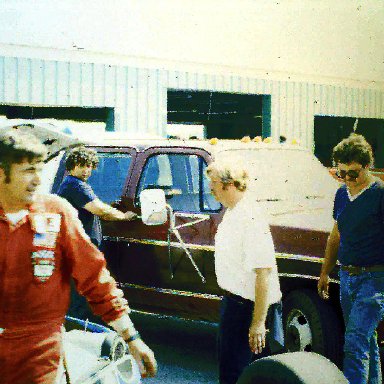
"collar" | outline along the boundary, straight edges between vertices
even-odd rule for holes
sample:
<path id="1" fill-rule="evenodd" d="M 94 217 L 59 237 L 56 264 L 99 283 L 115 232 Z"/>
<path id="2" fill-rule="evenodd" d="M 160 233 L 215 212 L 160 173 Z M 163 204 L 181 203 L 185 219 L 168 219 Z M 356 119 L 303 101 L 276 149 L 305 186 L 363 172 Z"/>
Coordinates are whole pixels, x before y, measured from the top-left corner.
<path id="1" fill-rule="evenodd" d="M 29 219 L 30 214 L 33 213 L 43 211 L 40 201 L 40 200 L 37 196 L 36 201 L 26 206 L 28 207 L 24 208 L 27 209 L 29 212 L 27 216 L 22 221 L 24 223 L 28 216 Z M 7 221 L 8 223 L 8 220 L 6 216 L 3 208 L 0 203 L 0 220 Z"/>
<path id="2" fill-rule="evenodd" d="M 355 195 L 352 196 L 348 188 L 349 187 L 346 187 L 348 196 L 350 201 L 354 201 L 355 200 L 363 193 L 373 185 L 376 181 L 377 180 L 372 180 L 368 185 Z"/>
<path id="3" fill-rule="evenodd" d="M 30 212 L 15 224 L 9 220 L 5 213 L 1 205 L 0 207 L 0 221 L 5 221 L 13 231 L 21 226 L 29 220 L 29 216 L 31 211 L 30 206 L 26 207 L 26 209 Z"/>
<path id="4" fill-rule="evenodd" d="M 72 178 L 76 180 L 78 180 L 83 182 L 85 181 L 81 179 L 81 178 L 74 176 L 70 174 L 67 174 L 66 178 L 67 177 Z"/>

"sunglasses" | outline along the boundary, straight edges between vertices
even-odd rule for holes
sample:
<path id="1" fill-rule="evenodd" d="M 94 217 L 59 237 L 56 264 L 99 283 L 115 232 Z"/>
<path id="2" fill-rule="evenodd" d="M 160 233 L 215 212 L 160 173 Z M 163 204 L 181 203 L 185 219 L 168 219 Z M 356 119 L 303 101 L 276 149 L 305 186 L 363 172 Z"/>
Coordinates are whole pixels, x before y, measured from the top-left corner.
<path id="1" fill-rule="evenodd" d="M 358 169 L 360 170 L 350 170 L 346 171 L 344 170 L 340 170 L 336 172 L 337 177 L 338 177 L 344 180 L 348 176 L 349 179 L 352 180 L 356 180 L 359 176 L 360 173 L 363 168 Z"/>

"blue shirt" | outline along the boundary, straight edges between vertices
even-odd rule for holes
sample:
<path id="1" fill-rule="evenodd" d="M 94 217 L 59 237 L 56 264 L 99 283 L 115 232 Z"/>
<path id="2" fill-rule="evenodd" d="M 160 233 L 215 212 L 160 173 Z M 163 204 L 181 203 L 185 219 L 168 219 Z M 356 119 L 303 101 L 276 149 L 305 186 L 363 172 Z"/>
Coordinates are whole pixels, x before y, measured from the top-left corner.
<path id="1" fill-rule="evenodd" d="M 338 254 L 338 260 L 343 265 L 367 266 L 378 265 L 384 265 L 384 184 L 381 180 L 377 180 L 366 190 L 354 200 L 350 201 L 348 194 L 346 184 L 339 188 L 335 197 L 333 216 L 337 222 L 340 235 L 340 242 Z"/>
<path id="2" fill-rule="evenodd" d="M 98 246 L 100 245 L 102 239 L 101 226 L 99 217 L 93 214 L 84 208 L 85 205 L 97 198 L 90 185 L 80 179 L 70 175 L 67 175 L 57 191 L 58 195 L 64 198 L 74 207 L 78 210 L 79 218 L 83 225 L 85 231 L 94 243 Z"/>

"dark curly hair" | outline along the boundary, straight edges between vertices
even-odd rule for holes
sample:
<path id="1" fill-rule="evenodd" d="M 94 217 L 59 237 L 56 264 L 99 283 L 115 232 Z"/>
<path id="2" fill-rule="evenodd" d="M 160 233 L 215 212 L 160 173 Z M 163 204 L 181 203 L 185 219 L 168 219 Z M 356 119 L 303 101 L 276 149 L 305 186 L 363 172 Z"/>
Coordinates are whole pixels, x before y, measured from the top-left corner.
<path id="1" fill-rule="evenodd" d="M 96 169 L 99 162 L 99 160 L 97 156 L 97 152 L 91 149 L 87 148 L 83 146 L 79 146 L 72 149 L 68 154 L 66 158 L 66 170 L 69 171 L 73 170 L 77 166 L 92 166 L 93 169 Z"/>
<path id="2" fill-rule="evenodd" d="M 17 130 L 20 126 L 11 127 L 0 135 L 0 168 L 2 168 L 6 177 L 5 182 L 10 183 L 10 171 L 12 164 L 20 163 L 27 159 L 30 162 L 37 160 L 38 161 L 45 161 L 47 154 L 47 150 L 37 137 L 30 133 L 22 132 Z"/>
<path id="3" fill-rule="evenodd" d="M 349 137 L 344 139 L 334 147 L 332 157 L 335 164 L 336 165 L 340 163 L 345 164 L 349 164 L 353 162 L 359 163 L 364 167 L 373 165 L 374 158 L 373 157 L 372 147 L 371 146 L 362 135 L 352 133 Z"/>

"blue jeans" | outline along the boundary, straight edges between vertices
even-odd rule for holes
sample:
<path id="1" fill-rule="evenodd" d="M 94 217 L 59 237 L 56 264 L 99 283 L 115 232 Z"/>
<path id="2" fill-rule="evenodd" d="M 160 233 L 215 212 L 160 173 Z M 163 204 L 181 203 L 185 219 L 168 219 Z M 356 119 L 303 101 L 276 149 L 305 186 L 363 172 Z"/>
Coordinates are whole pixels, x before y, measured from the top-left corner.
<path id="1" fill-rule="evenodd" d="M 220 318 L 218 341 L 219 377 L 220 384 L 235 384 L 245 367 L 249 365 L 252 361 L 272 354 L 283 352 L 283 348 L 284 338 L 282 322 L 282 308 L 281 303 L 272 304 L 269 308 L 267 318 L 266 325 L 270 332 L 267 335 L 267 346 L 261 354 L 255 355 L 250 350 L 248 339 L 248 333 L 252 318 L 254 303 L 240 297 L 224 296 L 222 300 Z"/>
<path id="2" fill-rule="evenodd" d="M 382 379 L 379 350 L 377 340 L 376 328 L 384 316 L 384 272 L 364 272 L 358 275 L 351 275 L 346 271 L 340 270 L 340 298 L 346 329 L 345 334 L 344 357 L 343 371 L 350 384 L 377 384 L 382 383 Z"/>

